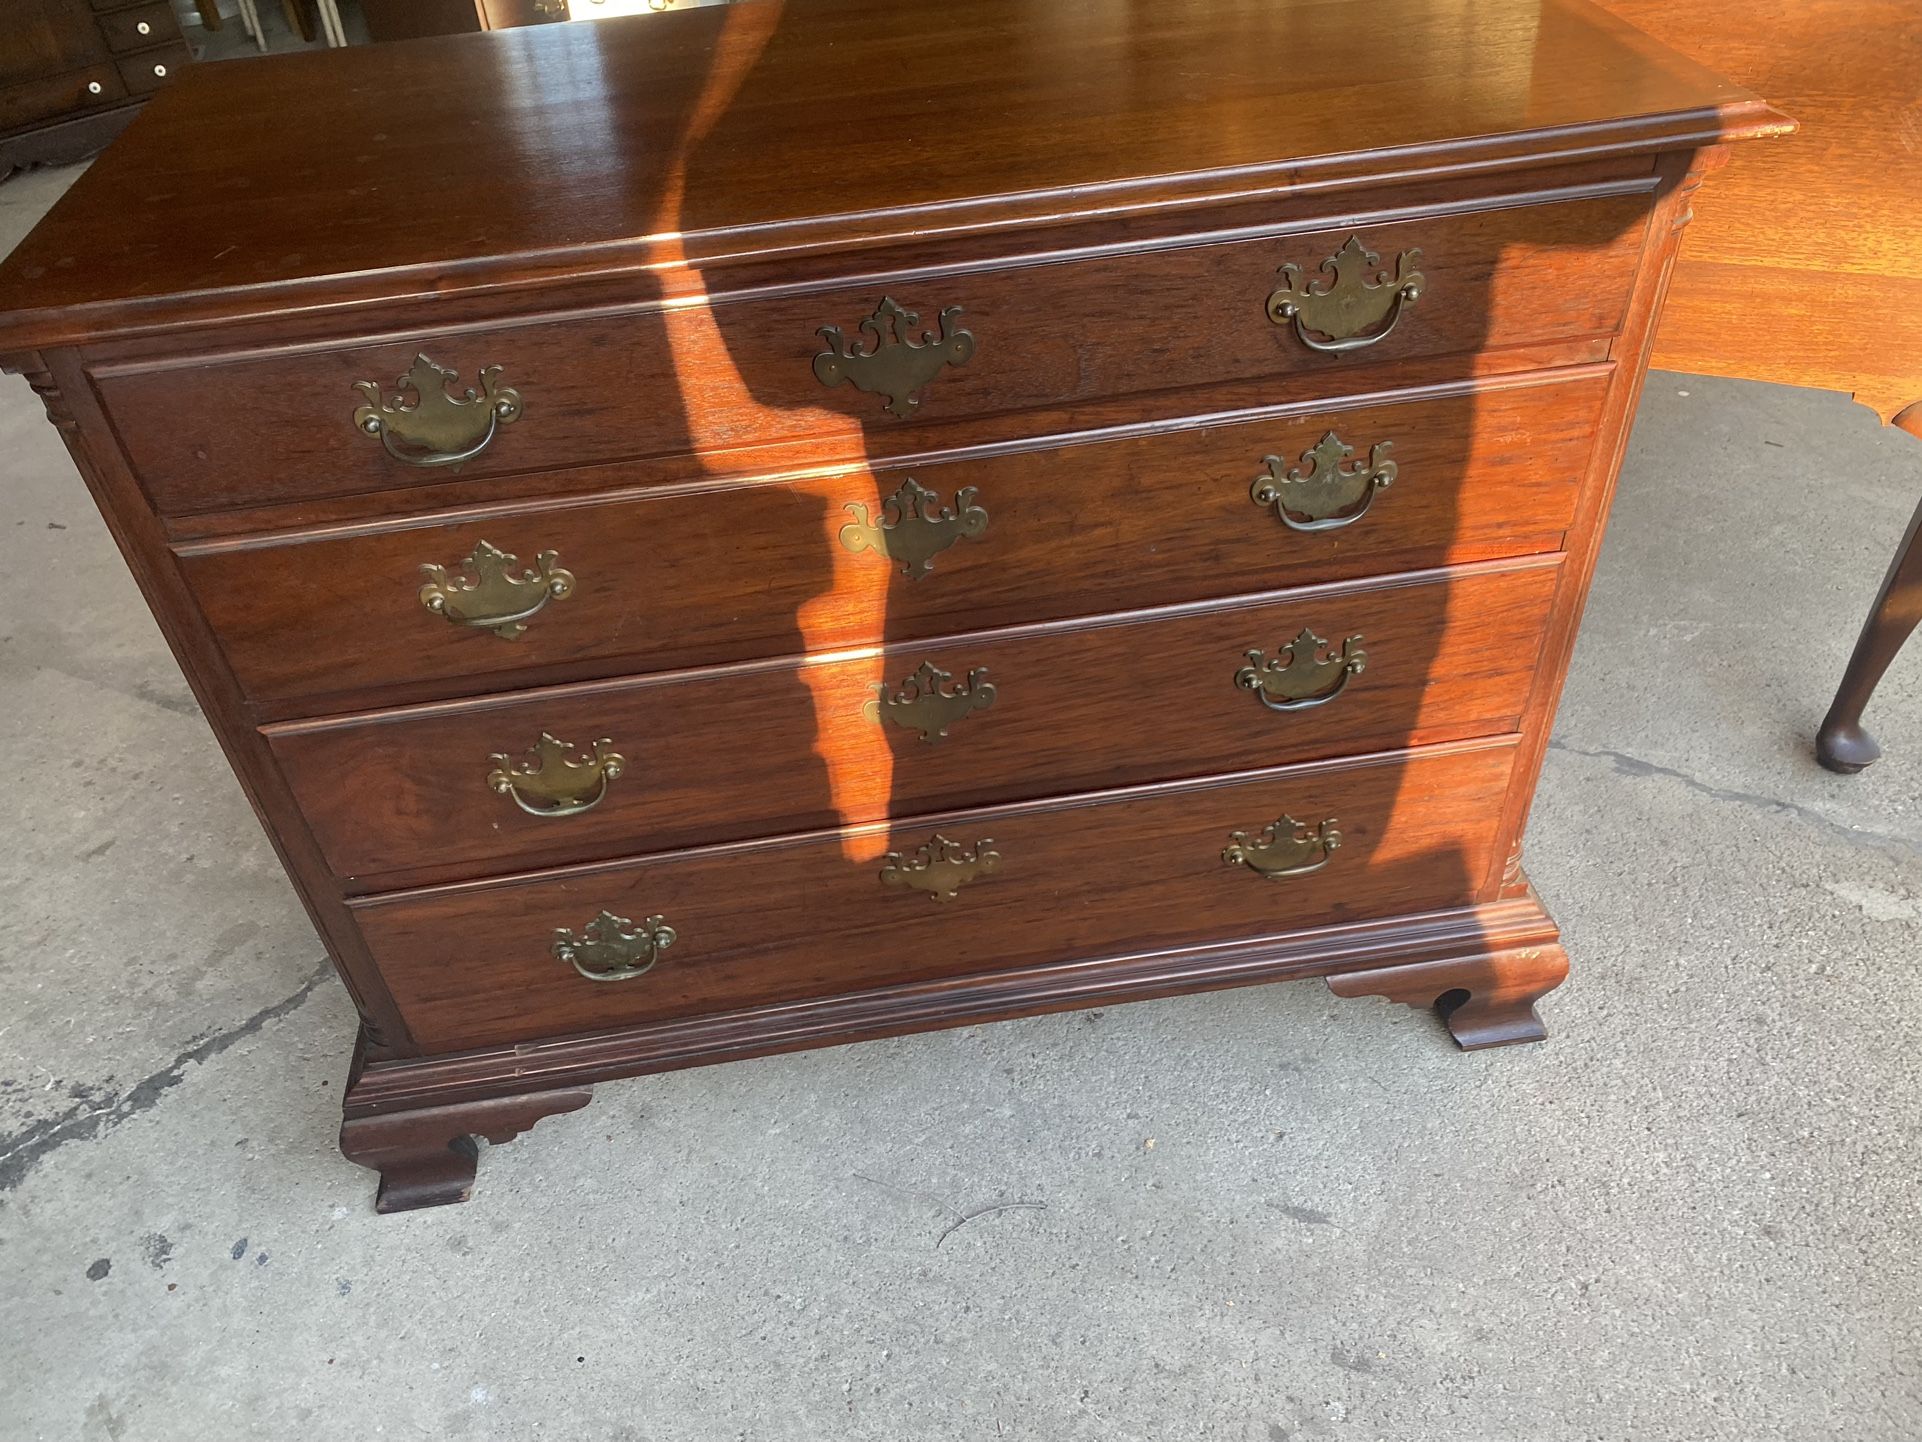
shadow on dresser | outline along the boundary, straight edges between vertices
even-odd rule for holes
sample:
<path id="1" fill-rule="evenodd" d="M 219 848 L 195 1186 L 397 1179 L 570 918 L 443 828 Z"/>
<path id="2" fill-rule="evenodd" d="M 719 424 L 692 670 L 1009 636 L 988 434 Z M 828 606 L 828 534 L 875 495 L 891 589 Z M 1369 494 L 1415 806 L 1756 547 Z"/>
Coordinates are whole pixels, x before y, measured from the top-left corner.
<path id="1" fill-rule="evenodd" d="M 696 450 L 719 459 L 729 443 L 714 417 L 775 416 L 768 429 L 812 435 L 811 466 L 785 490 L 791 523 L 815 529 L 824 586 L 793 617 L 813 707 L 813 748 L 789 756 L 795 785 L 824 790 L 839 830 L 768 869 L 769 897 L 807 944 L 716 965 L 688 1008 L 881 996 L 846 1028 L 850 1036 L 1293 976 L 1327 975 L 1335 992 L 1438 1006 L 1464 1047 L 1539 1039 L 1534 1002 L 1566 975 L 1557 934 L 1520 870 L 1519 842 L 1621 442 L 1641 348 L 1662 172 L 1647 156 L 1206 205 L 1149 184 L 1098 214 L 1013 231 L 944 229 L 933 186 L 992 169 L 992 157 L 891 142 L 883 126 L 837 129 L 864 174 L 896 173 L 897 191 L 848 197 L 847 226 L 878 238 L 853 258 L 795 260 L 800 297 L 780 297 L 785 343 L 769 345 L 769 302 L 687 259 L 669 287 L 697 299 L 666 320 Z M 733 11 L 660 233 L 711 231 L 705 208 L 774 128 L 835 96 L 836 75 L 803 76 L 783 61 L 796 21 L 770 5 Z M 1059 63 L 1059 47 L 985 33 L 945 81 Z M 868 100 L 912 115 L 918 77 Z"/>

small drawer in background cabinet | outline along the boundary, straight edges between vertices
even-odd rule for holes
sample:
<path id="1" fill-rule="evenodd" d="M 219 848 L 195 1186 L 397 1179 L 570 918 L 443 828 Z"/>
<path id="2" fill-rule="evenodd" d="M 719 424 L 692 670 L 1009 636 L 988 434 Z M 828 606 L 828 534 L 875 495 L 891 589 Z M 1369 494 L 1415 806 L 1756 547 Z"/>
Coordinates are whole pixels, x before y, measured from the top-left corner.
<path id="1" fill-rule="evenodd" d="M 40 79 L 0 89 L 0 130 L 6 130 L 74 112 L 103 106 L 125 98 L 126 89 L 112 65 L 97 65 L 84 70 Z"/>
<path id="2" fill-rule="evenodd" d="M 109 49 L 115 52 L 133 51 L 180 39 L 178 27 L 170 5 L 161 0 L 161 3 L 151 3 L 100 15 L 97 23 Z"/>
<path id="3" fill-rule="evenodd" d="M 120 59 L 116 64 L 128 92 L 136 96 L 151 93 L 170 81 L 189 60 L 185 45 L 176 44 L 157 50 Z"/>

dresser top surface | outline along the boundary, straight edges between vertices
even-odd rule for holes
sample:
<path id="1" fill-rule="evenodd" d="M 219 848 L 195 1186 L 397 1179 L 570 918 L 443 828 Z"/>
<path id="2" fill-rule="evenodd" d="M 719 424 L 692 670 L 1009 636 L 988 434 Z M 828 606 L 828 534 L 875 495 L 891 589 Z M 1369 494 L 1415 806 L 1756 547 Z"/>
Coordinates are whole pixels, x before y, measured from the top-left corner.
<path id="1" fill-rule="evenodd" d="M 898 0 L 753 0 L 746 4 L 623 21 L 551 26 L 198 66 L 155 101 L 0 269 L 0 352 L 316 305 L 422 297 L 607 269 L 663 268 L 735 255 L 1139 208 L 1292 187 L 1592 153 L 1598 147 L 1659 149 L 1784 128 L 1763 103 L 1581 0 Z"/>

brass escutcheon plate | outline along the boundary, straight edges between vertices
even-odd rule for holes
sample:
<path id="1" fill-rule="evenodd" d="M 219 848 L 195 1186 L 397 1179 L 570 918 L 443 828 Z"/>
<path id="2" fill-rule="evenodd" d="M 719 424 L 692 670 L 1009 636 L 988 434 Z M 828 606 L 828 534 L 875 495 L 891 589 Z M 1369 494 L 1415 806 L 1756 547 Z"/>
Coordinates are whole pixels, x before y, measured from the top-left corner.
<path id="1" fill-rule="evenodd" d="M 977 488 L 965 486 L 956 492 L 953 506 L 942 506 L 938 495 L 908 476 L 900 487 L 881 503 L 881 516 L 874 519 L 865 503 L 852 502 L 843 507 L 855 518 L 838 532 L 842 547 L 856 554 L 869 551 L 900 562 L 902 575 L 919 580 L 931 571 L 933 558 L 963 538 L 976 539 L 985 533 L 989 522 L 988 512 L 977 503 Z"/>
<path id="2" fill-rule="evenodd" d="M 1374 345 L 1393 331 L 1405 307 L 1414 304 L 1421 296 L 1424 278 L 1416 266 L 1422 257 L 1419 248 L 1399 253 L 1392 273 L 1379 270 L 1380 258 L 1351 233 L 1340 249 L 1318 265 L 1321 278 L 1306 278 L 1300 266 L 1289 262 L 1278 269 L 1284 283 L 1269 295 L 1266 308 L 1274 324 L 1292 324 L 1301 343 L 1319 352 L 1339 354 Z"/>
<path id="3" fill-rule="evenodd" d="M 1253 837 L 1239 830 L 1231 833 L 1229 846 L 1221 853 L 1225 864 L 1244 867 L 1267 879 L 1277 880 L 1308 875 L 1323 869 L 1343 842 L 1334 817 L 1326 818 L 1312 827 L 1285 814 Z"/>
<path id="4" fill-rule="evenodd" d="M 1329 651 L 1330 642 L 1306 628 L 1271 661 L 1259 648 L 1245 652 L 1249 664 L 1234 672 L 1235 685 L 1251 692 L 1269 709 L 1280 711 L 1304 710 L 1326 704 L 1344 691 L 1350 679 L 1364 671 L 1367 659 L 1360 633 L 1345 638 L 1337 652 Z"/>
<path id="5" fill-rule="evenodd" d="M 1341 528 L 1360 520 L 1372 504 L 1376 493 L 1392 484 L 1398 474 L 1398 465 L 1390 456 L 1392 441 L 1375 442 L 1366 460 L 1350 461 L 1355 450 L 1331 430 L 1313 447 L 1301 455 L 1301 465 L 1284 470 L 1280 456 L 1268 455 L 1250 490 L 1255 504 L 1274 510 L 1278 518 L 1291 529 L 1309 533 Z"/>
<path id="6" fill-rule="evenodd" d="M 812 369 L 822 385 L 832 387 L 847 381 L 863 392 L 887 396 L 887 410 L 898 418 L 908 418 L 921 404 L 919 392 L 948 366 L 965 366 L 975 351 L 975 337 L 955 324 L 963 309 L 953 305 L 938 312 L 939 335 L 912 336 L 920 317 L 884 296 L 872 316 L 859 324 L 872 342 L 864 349 L 845 338 L 839 326 L 822 326 L 817 331 L 829 347 L 815 356 Z"/>
<path id="7" fill-rule="evenodd" d="M 354 427 L 366 436 L 379 439 L 391 457 L 405 464 L 426 467 L 457 465 L 477 456 L 494 441 L 499 426 L 515 422 L 523 412 L 520 392 L 499 383 L 503 367 L 488 365 L 479 370 L 480 391 L 468 387 L 457 395 L 449 388 L 458 381 L 458 372 L 441 366 L 420 352 L 408 371 L 395 381 L 396 393 L 389 399 L 375 381 L 358 381 L 352 385 L 365 399 L 353 414 Z"/>
<path id="8" fill-rule="evenodd" d="M 947 736 L 950 727 L 973 712 L 988 709 L 997 697 L 995 687 L 987 681 L 986 667 L 971 668 L 964 682 L 955 685 L 951 674 L 926 661 L 894 688 L 879 682 L 873 684 L 874 696 L 862 708 L 867 719 L 921 731 L 921 741 L 931 744 Z"/>
<path id="9" fill-rule="evenodd" d="M 558 553 L 549 549 L 538 554 L 535 567 L 516 576 L 517 557 L 481 540 L 456 572 L 437 564 L 423 564 L 420 570 L 429 578 L 418 594 L 424 608 L 458 626 L 489 630 L 504 639 L 517 639 L 526 629 L 526 622 L 553 600 L 564 599 L 574 590 L 574 574 L 558 566 Z"/>
<path id="10" fill-rule="evenodd" d="M 533 748 L 518 759 L 506 753 L 493 753 L 487 782 L 491 790 L 512 799 L 521 810 L 536 817 L 566 817 L 592 809 L 605 797 L 609 784 L 623 773 L 624 758 L 612 750 L 611 738 L 596 739 L 584 753 L 544 731 Z"/>
<path id="11" fill-rule="evenodd" d="M 639 925 L 603 909 L 577 936 L 570 928 L 557 928 L 553 933 L 551 955 L 571 965 L 583 978 L 598 982 L 624 981 L 646 974 L 679 937 L 660 914 L 649 916 Z"/>
<path id="12" fill-rule="evenodd" d="M 994 873 L 998 869 L 1001 858 L 986 837 L 970 848 L 937 833 L 929 842 L 910 853 L 888 852 L 879 876 L 884 884 L 923 891 L 937 901 L 953 901 L 962 886 Z"/>

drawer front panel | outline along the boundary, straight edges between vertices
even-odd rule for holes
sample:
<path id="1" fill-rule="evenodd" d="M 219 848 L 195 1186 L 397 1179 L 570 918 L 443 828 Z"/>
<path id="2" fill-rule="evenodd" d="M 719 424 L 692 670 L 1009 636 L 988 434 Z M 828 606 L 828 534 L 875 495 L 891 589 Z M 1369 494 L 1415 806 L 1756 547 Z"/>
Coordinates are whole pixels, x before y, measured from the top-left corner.
<path id="1" fill-rule="evenodd" d="M 761 836 L 1176 777 L 1208 774 L 1511 731 L 1522 713 L 1560 567 L 1553 559 L 1506 568 L 1072 627 L 1033 628 L 890 649 L 885 656 L 741 668 L 272 730 L 272 746 L 333 869 L 350 883 L 392 873 L 437 880 Z M 569 744 L 569 754 L 538 758 L 532 754 L 545 733 Z M 605 737 L 619 773 L 610 780 L 590 748 Z M 519 787 L 496 756 L 525 761 L 532 775 Z M 1304 628 L 1321 641 L 1293 651 Z"/>
<path id="2" fill-rule="evenodd" d="M 176 76 L 189 59 L 185 45 L 172 45 L 161 49 L 121 58 L 117 64 L 127 91 L 133 95 L 144 95 L 157 90 Z"/>
<path id="3" fill-rule="evenodd" d="M 472 693 L 510 677 L 520 685 L 857 646 L 1559 548 L 1588 458 L 1606 376 L 1179 430 L 1127 439 L 792 483 L 647 495 L 620 501 L 286 544 L 194 550 L 182 557 L 184 572 L 246 692 L 290 715 L 324 695 L 398 687 L 397 700 Z M 460 567 L 482 542 L 518 554 L 521 574 L 547 549 L 573 578 L 568 595 L 545 604 L 512 640 L 429 613 L 420 600 L 423 563 Z M 1332 530 L 1295 529 L 1253 495 L 1269 454 L 1300 474 L 1314 471 L 1306 455 L 1332 430 L 1355 451 L 1347 465 L 1364 468 L 1382 441 L 1396 469 L 1392 483 L 1347 506 L 1359 518 Z M 884 499 L 913 479 L 956 521 L 932 534 L 920 562 L 888 532 L 889 557 L 848 532 L 855 504 L 886 525 Z"/>
<path id="4" fill-rule="evenodd" d="M 553 469 L 647 455 L 720 454 L 742 445 L 820 437 L 870 457 L 929 448 L 941 421 L 1270 376 L 1320 379 L 1393 360 L 1459 354 L 1490 352 L 1480 365 L 1500 369 L 1502 348 L 1617 331 L 1638 259 L 1648 199 L 1640 193 L 1408 221 L 1351 232 L 1347 228 L 764 298 L 726 299 L 670 311 L 593 317 L 332 351 L 104 376 L 99 388 L 145 487 L 162 512 L 187 513 L 299 497 L 339 496 L 446 480 L 446 466 L 412 463 L 464 454 L 463 476 Z M 1353 233 L 1383 258 L 1376 271 L 1419 249 L 1420 299 L 1400 310 L 1378 344 L 1344 355 L 1314 350 L 1267 310 L 1286 263 L 1313 277 Z M 878 362 L 824 361 L 823 326 L 840 330 L 844 349 L 874 348 L 877 336 L 862 329 L 887 297 L 921 316 L 921 332 L 952 306 L 951 332 L 966 332 L 968 353 L 892 345 Z M 405 372 L 436 396 L 431 421 L 360 410 L 374 391 L 383 406 L 419 393 L 393 384 Z M 446 403 L 443 376 L 414 368 L 421 352 L 450 375 L 455 394 L 480 387 L 503 409 Z"/>
<path id="5" fill-rule="evenodd" d="M 118 51 L 138 50 L 179 38 L 179 31 L 170 2 L 161 1 L 103 15 L 98 21 L 102 34 L 111 50 Z"/>
<path id="6" fill-rule="evenodd" d="M 857 831 L 664 856 L 596 869 L 363 903 L 357 918 L 413 1035 L 429 1051 L 446 1051 L 836 994 L 895 983 L 1295 930 L 1467 902 L 1496 860 L 1498 817 L 1514 749 L 1505 744 L 1379 758 L 1058 803 L 945 816 L 884 831 Z M 992 870 L 972 877 L 911 869 L 937 831 Z M 591 980 L 575 969 L 629 971 L 647 965 L 646 943 L 622 942 L 656 916 L 676 934 L 649 971 L 614 981 Z M 1316 836 L 1260 853 L 1261 832 L 1287 815 L 1313 833 L 1331 819 L 1341 844 L 1328 852 Z M 1239 831 L 1261 865 L 1320 869 L 1275 879 L 1223 858 Z M 920 882 L 953 884 L 953 899 L 882 879 L 893 850 Z M 611 928 L 606 948 L 590 950 L 588 925 L 604 911 L 631 926 Z M 553 954 L 557 929 L 567 930 L 572 960 Z"/>
<path id="7" fill-rule="evenodd" d="M 96 65 L 80 71 L 38 79 L 0 89 L 0 131 L 76 111 L 97 108 L 125 98 L 126 90 L 117 71 L 111 65 Z"/>

